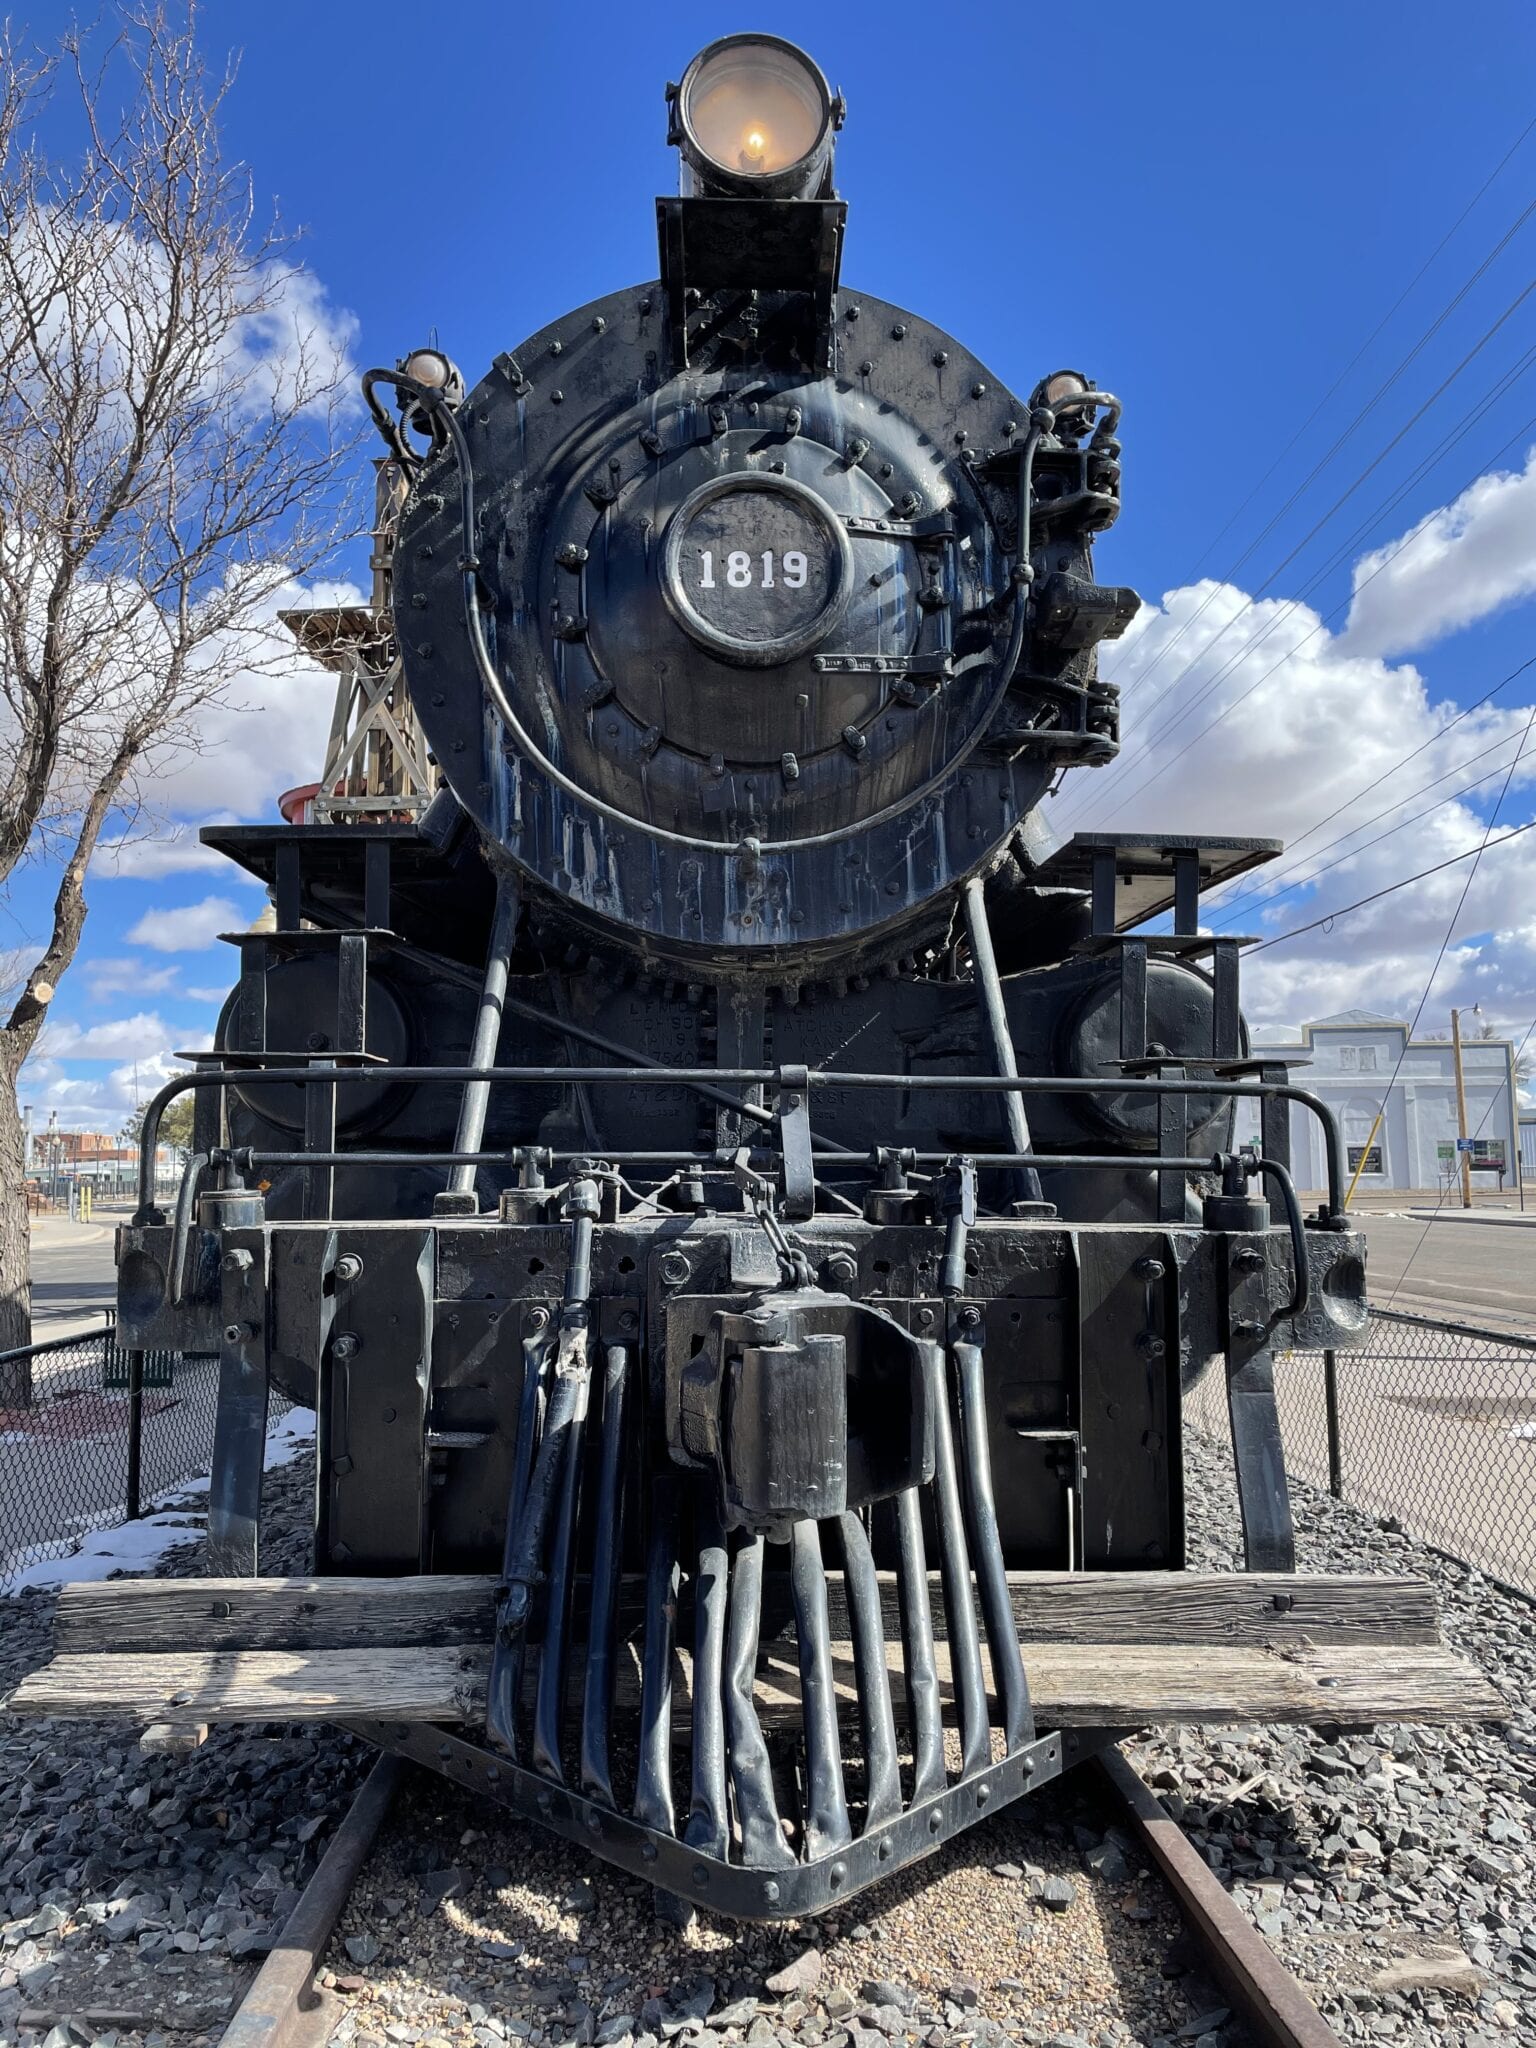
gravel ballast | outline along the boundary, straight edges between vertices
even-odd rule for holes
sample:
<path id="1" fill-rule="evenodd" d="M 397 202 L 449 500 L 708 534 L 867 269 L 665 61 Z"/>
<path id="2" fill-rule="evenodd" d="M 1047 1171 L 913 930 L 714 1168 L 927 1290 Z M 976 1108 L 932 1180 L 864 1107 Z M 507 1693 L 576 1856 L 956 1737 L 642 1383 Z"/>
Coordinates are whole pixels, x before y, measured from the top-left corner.
<path id="1" fill-rule="evenodd" d="M 924 1863 L 853 1899 L 840 1918 L 769 1930 L 701 1919 L 685 1930 L 655 1920 L 649 1888 L 428 1775 L 411 1779 L 345 1911 L 325 1963 L 339 2048 L 439 2048 L 439 2044 L 685 2048 L 865 2048 L 975 2040 L 985 2048 L 1240 2048 L 1243 2039 L 1180 1925 L 1171 1899 L 1086 1773 L 1076 1775 L 986 1822 Z M 1419 1571 L 1435 1580 L 1448 1639 L 1486 1668 L 1512 1705 L 1508 1729 L 1173 1730 L 1132 1745 L 1136 1760 L 1236 1898 L 1346 2038 L 1481 2048 L 1536 2039 L 1536 1895 L 1529 1844 L 1536 1734 L 1536 1616 L 1527 1604 L 1320 1494 L 1296 1489 L 1300 1561 L 1304 1570 Z M 366 1747 L 330 1729 L 217 1729 L 192 1757 L 142 1758 L 127 1728 L 0 1720 L 0 2045 L 214 2040 L 372 1760 Z M 1191 1565 L 1234 1564 L 1236 1511 L 1225 1452 L 1190 1445 Z M 312 1474 L 306 1457 L 269 1475 L 268 1571 L 302 1570 Z M 0 1600 L 0 1692 L 47 1654 L 51 1595 Z M 172 1551 L 156 1569 L 164 1577 L 205 1572 L 201 1543 Z"/>

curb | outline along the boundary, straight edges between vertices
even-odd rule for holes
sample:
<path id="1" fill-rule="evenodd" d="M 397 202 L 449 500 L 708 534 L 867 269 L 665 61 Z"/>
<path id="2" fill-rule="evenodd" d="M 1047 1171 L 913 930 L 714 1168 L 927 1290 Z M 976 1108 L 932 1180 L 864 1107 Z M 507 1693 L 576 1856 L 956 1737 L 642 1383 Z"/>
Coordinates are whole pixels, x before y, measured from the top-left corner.
<path id="1" fill-rule="evenodd" d="M 1435 1223 L 1455 1223 L 1499 1227 L 1536 1228 L 1536 1212 L 1523 1213 L 1519 1212 L 1464 1210 L 1458 1207 L 1454 1209 L 1442 1209 L 1412 1208 L 1401 1213 L 1416 1220 Z"/>

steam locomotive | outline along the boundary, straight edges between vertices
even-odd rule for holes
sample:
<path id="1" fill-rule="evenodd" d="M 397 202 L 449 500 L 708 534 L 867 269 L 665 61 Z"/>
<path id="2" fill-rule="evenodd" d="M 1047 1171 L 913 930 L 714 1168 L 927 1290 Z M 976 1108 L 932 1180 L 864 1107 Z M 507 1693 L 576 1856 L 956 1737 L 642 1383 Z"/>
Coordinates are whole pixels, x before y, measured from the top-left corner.
<path id="1" fill-rule="evenodd" d="M 436 347 L 364 379 L 399 503 L 389 562 L 394 642 L 444 786 L 419 820 L 208 828 L 203 837 L 270 886 L 274 927 L 234 935 L 241 966 L 212 1050 L 145 1117 L 146 1163 L 165 1102 L 191 1090 L 198 1135 L 174 1214 L 144 1196 L 119 1245 L 119 1344 L 219 1354 L 209 1539 L 222 1578 L 161 1588 L 205 1661 L 160 1696 L 137 1637 L 132 1685 L 93 1704 L 161 1721 L 327 1714 L 465 1781 L 685 1900 L 758 1919 L 819 1911 L 934 1848 L 1143 1718 L 1206 1718 L 1208 1702 L 1144 1686 L 1159 1644 L 1323 1640 L 1327 1622 L 1295 1565 L 1273 1369 L 1277 1352 L 1348 1348 L 1364 1335 L 1364 1244 L 1345 1219 L 1337 1135 L 1323 1107 L 1249 1041 L 1238 1002 L 1239 938 L 1200 931 L 1200 894 L 1275 855 L 1276 842 L 1192 834 L 1050 836 L 1041 807 L 1066 771 L 1116 757 L 1119 699 L 1096 663 L 1139 599 L 1095 578 L 1094 548 L 1121 506 L 1120 402 L 1079 370 L 1048 371 L 1022 396 L 925 317 L 844 286 L 833 151 L 845 104 L 799 49 L 760 33 L 712 43 L 667 93 L 681 191 L 657 201 L 660 277 L 578 308 L 498 358 L 472 390 Z M 1249 1573 L 1186 1598 L 1181 1394 L 1207 1368 L 1225 1376 Z M 273 1388 L 317 1413 L 313 1577 L 258 1583 L 264 1436 Z M 1305 1215 L 1287 1170 L 1293 1116 L 1323 1122 L 1330 1187 Z M 1262 1144 L 1234 1147 L 1234 1107 L 1256 1100 Z M 1322 1713 L 1323 1690 L 1299 1705 L 1256 1694 L 1255 1715 Z M 1303 1649 L 1267 1667 L 1303 1685 Z"/>

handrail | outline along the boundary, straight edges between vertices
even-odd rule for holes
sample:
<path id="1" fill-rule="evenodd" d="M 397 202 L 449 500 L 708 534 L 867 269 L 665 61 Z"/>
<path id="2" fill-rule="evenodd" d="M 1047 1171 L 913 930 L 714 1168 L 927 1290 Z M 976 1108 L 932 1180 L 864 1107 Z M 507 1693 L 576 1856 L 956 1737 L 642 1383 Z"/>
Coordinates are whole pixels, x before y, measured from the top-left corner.
<path id="1" fill-rule="evenodd" d="M 317 1062 L 303 1067 L 251 1068 L 200 1067 L 165 1084 L 146 1106 L 139 1142 L 139 1208 L 135 1220 L 147 1221 L 154 1213 L 154 1161 L 163 1111 L 182 1093 L 212 1086 L 288 1084 L 301 1086 L 380 1085 L 483 1082 L 494 1085 L 663 1087 L 725 1082 L 748 1087 L 783 1086 L 779 1069 L 695 1067 L 620 1068 L 413 1066 L 341 1066 Z M 800 1086 L 933 1092 L 1077 1094 L 1218 1095 L 1232 1099 L 1287 1100 L 1308 1109 L 1322 1125 L 1327 1160 L 1329 1201 L 1326 1221 L 1343 1217 L 1342 1149 L 1336 1119 L 1322 1098 L 1289 1082 L 1255 1082 L 1181 1073 L 1177 1077 L 944 1075 L 862 1073 L 800 1068 Z M 1145 1155 L 1131 1151 L 1116 1157 L 1133 1169 Z"/>

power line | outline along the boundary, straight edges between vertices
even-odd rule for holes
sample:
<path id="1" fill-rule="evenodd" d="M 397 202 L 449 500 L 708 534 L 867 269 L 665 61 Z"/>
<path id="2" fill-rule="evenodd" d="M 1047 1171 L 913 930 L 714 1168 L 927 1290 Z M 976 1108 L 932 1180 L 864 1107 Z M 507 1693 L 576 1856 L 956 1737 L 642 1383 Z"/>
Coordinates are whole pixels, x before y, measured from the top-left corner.
<path id="1" fill-rule="evenodd" d="M 1512 783 L 1514 772 L 1536 720 L 1536 705 L 1533 705 L 1521 741 L 1521 745 L 1507 771 L 1503 787 L 1495 803 L 1479 847 L 1475 849 L 1474 863 L 1451 915 L 1414 1016 L 1404 1036 L 1397 1060 L 1373 1119 L 1361 1156 L 1361 1160 L 1345 1198 L 1346 1207 L 1384 1116 L 1386 1105 L 1396 1084 L 1406 1057 L 1407 1050 L 1427 1003 L 1478 870 L 1483 852 L 1487 849 L 1490 835 L 1505 797 Z M 1506 843 L 1507 839 L 1516 837 L 1536 824 L 1536 819 L 1524 825 L 1494 844 Z M 1467 857 L 1463 855 L 1439 864 L 1439 868 L 1427 872 L 1432 873 L 1454 864 L 1454 860 Z M 1378 896 L 1393 893 L 1390 889 L 1378 892 Z M 1363 907 L 1363 902 L 1377 899 L 1371 898 L 1349 908 Z M 1399 882 L 1393 888 L 1407 885 Z M 1422 875 L 1411 879 L 1425 879 Z M 1294 932 L 1284 936 L 1297 936 Z M 1328 923 L 1326 918 L 1319 923 Z"/>
<path id="2" fill-rule="evenodd" d="M 1480 698 L 1464 708 L 1415 747 L 1378 775 L 1289 843 L 1287 850 L 1293 852 L 1298 845 L 1338 817 L 1352 805 L 1362 800 L 1452 730 L 1466 718 L 1484 707 L 1536 662 L 1535 653 L 1504 677 Z M 1228 899 L 1228 908 L 1245 901 L 1268 894 L 1268 890 L 1262 886 L 1242 892 L 1237 898 Z M 1404 804 L 1445 778 L 1440 776 L 1420 790 L 1401 800 Z M 1351 834 L 1347 832 L 1316 851 L 1324 852 Z M 1459 767 L 1469 766 L 1472 762 L 1462 762 Z M 1292 869 L 1282 869 L 1281 874 L 1292 872 Z M 1496 744 L 1507 744 L 1507 737 Z M 1448 774 L 1459 771 L 1453 768 Z M 1473 761 L 1483 756 L 1474 756 Z"/>
<path id="3" fill-rule="evenodd" d="M 1434 1210 L 1425 1223 L 1424 1228 L 1405 1261 L 1388 1297 L 1387 1306 L 1393 1305 L 1406 1280 L 1408 1272 L 1422 1247 L 1450 1192 L 1449 1180 L 1438 1196 Z M 1510 1065 L 1512 1091 L 1518 1088 L 1518 1066 L 1528 1043 L 1536 1031 L 1536 1017 L 1533 1017 L 1514 1052 Z M 1519 1153 L 1519 1118 L 1517 1101 L 1512 1099 L 1511 1108 L 1514 1116 L 1515 1162 L 1517 1176 L 1522 1175 Z M 1494 1105 L 1490 1100 L 1472 1137 L 1479 1138 Z"/>
<path id="4" fill-rule="evenodd" d="M 1145 789 L 1176 765 L 1189 751 L 1252 696 L 1255 692 L 1358 598 L 1359 594 L 1428 528 L 1421 524 L 1383 552 L 1375 567 L 1353 587 L 1350 593 L 1322 617 L 1302 638 L 1185 743 L 1175 754 L 1165 761 L 1151 764 L 1147 772 L 1132 780 L 1128 788 L 1112 788 L 1105 796 L 1120 808 L 1129 797 Z M 1334 565 L 1331 561 L 1309 578 L 1298 598 L 1287 601 L 1263 630 L 1246 643 L 1161 731 L 1151 737 L 1153 742 L 1164 739 L 1196 709 L 1245 658 L 1299 608 L 1306 593 Z M 1495 461 L 1536 425 L 1535 414 L 1488 460 Z M 1486 473 L 1486 462 L 1472 475 L 1455 495 L 1459 496 Z M 1080 813 L 1071 823 L 1077 824 L 1084 815 Z M 1189 672 L 1188 666 L 1174 682 Z"/>
<path id="5" fill-rule="evenodd" d="M 1480 845 L 1449 857 L 1429 868 L 1404 878 L 1350 904 L 1334 910 L 1308 923 L 1258 943 L 1248 950 L 1252 955 L 1327 925 L 1417 882 L 1427 879 L 1466 859 L 1479 858 L 1484 852 L 1505 844 L 1536 828 L 1535 818 L 1494 840 L 1485 839 Z"/>
<path id="6" fill-rule="evenodd" d="M 1268 469 L 1209 544 L 1190 572 L 1194 576 L 1262 489 L 1372 346 L 1536 127 L 1534 116 L 1508 149 L 1384 315 L 1301 425 L 1297 428 Z"/>
<path id="7" fill-rule="evenodd" d="M 1264 643 L 1302 604 L 1311 591 L 1457 446 L 1488 411 L 1536 361 L 1535 344 L 1463 418 L 1454 433 L 1438 442 L 1431 454 L 1353 530 L 1328 559 L 1307 577 L 1296 596 L 1283 602 L 1265 626 L 1254 634 L 1153 738 L 1163 740 L 1198 707 L 1253 650 Z M 1422 522 L 1384 551 L 1373 569 L 1293 648 L 1259 678 L 1255 688 L 1353 602 L 1374 579 L 1428 528 Z M 1483 460 L 1454 496 L 1460 496 L 1536 424 L 1534 415 L 1497 450 Z M 1112 791 L 1118 803 L 1148 784 L 1188 751 L 1187 745 L 1172 761 L 1152 768 L 1133 782 L 1129 791 Z M 1153 702 L 1163 704 L 1194 664 L 1189 662 Z M 1250 688 L 1194 738 L 1200 738 L 1254 692 Z M 1254 603 L 1247 598 L 1226 624 L 1234 625 Z M 1094 799 L 1090 796 L 1071 820 L 1081 819 Z M 1207 652 L 1222 637 L 1223 627 L 1202 652 Z"/>
<path id="8" fill-rule="evenodd" d="M 1268 879 L 1271 885 L 1302 869 L 1309 870 L 1282 888 L 1261 886 L 1245 890 L 1225 907 L 1223 918 L 1211 920 L 1215 928 L 1223 928 L 1246 903 L 1262 899 L 1272 902 L 1301 888 L 1312 886 L 1320 876 L 1353 859 L 1403 829 L 1430 816 L 1449 803 L 1456 802 L 1498 776 L 1502 769 L 1498 765 L 1407 818 L 1402 818 L 1375 837 L 1349 849 L 1323 865 L 1311 868 L 1310 863 L 1400 810 L 1417 798 L 1511 744 L 1518 736 L 1512 732 L 1418 788 L 1394 801 L 1358 825 L 1353 825 L 1307 857 L 1277 871 Z"/>
<path id="9" fill-rule="evenodd" d="M 1381 384 L 1363 407 L 1359 410 L 1341 435 L 1337 437 L 1332 445 L 1309 473 L 1293 490 L 1273 517 L 1237 559 L 1229 567 L 1222 580 L 1229 581 L 1248 560 L 1262 542 L 1278 525 L 1285 515 L 1328 465 L 1357 429 L 1399 380 L 1404 373 L 1442 326 L 1451 313 L 1462 303 L 1475 284 L 1482 278 L 1495 260 L 1536 210 L 1536 200 L 1528 205 L 1485 258 L 1475 269 L 1452 298 L 1441 310 L 1435 319 L 1419 338 L 1408 353 L 1399 363 L 1388 378 Z M 1171 646 L 1175 644 L 1185 631 L 1203 611 L 1212 600 L 1214 592 L 1202 602 L 1193 617 L 1173 637 L 1158 654 L 1148 668 L 1138 680 L 1144 681 Z M 1287 446 L 1286 453 L 1305 430 L 1305 426 L 1311 423 L 1326 402 L 1326 397 L 1314 410 L 1307 421 L 1297 432 Z M 1279 571 L 1275 570 L 1260 587 L 1259 595 L 1267 588 Z M 1523 133 L 1513 148 L 1518 148 L 1530 131 L 1530 126 L 1536 126 L 1536 122 L 1532 122 Z M 1396 312 L 1396 305 L 1391 311 Z M 1339 387 L 1335 383 L 1334 390 Z M 1499 169 L 1503 167 L 1502 160 Z M 1353 368 L 1353 361 L 1349 367 Z M 1331 390 L 1328 396 L 1333 395 Z M 1503 161 L 1509 160 L 1507 156 Z M 1379 327 L 1376 332 L 1381 332 Z M 1369 342 L 1364 346 L 1369 347 Z M 1498 174 L 1496 169 L 1494 176 Z M 1432 255 L 1430 261 L 1434 260 Z M 1387 318 L 1391 317 L 1390 312 Z M 1375 338 L 1374 333 L 1371 339 Z M 1358 356 L 1354 360 L 1358 360 Z"/>
<path id="10" fill-rule="evenodd" d="M 1280 568 L 1286 567 L 1334 515 L 1371 472 L 1402 439 L 1411 428 L 1417 422 L 1472 358 L 1503 322 L 1523 300 L 1536 290 L 1536 279 L 1533 279 L 1500 318 L 1493 328 L 1489 329 L 1474 349 L 1437 389 L 1419 410 L 1368 466 L 1321 520 L 1317 521 L 1303 540 L 1285 559 Z M 1276 616 L 1260 633 L 1252 637 L 1178 712 L 1153 738 L 1157 740 L 1164 739 L 1189 717 L 1198 706 L 1209 697 L 1230 672 L 1287 617 L 1299 607 L 1302 597 L 1317 584 L 1339 558 L 1337 552 L 1332 561 L 1313 573 L 1303 585 L 1302 591 L 1297 597 L 1287 601 Z M 1279 572 L 1278 568 L 1255 593 L 1245 596 L 1243 603 L 1201 652 L 1205 654 L 1249 611 L 1254 610 L 1259 597 Z M 1412 530 L 1378 565 L 1371 578 L 1367 578 L 1351 592 L 1351 596 L 1326 616 L 1332 618 L 1358 595 L 1359 590 L 1386 566 L 1387 562 L 1422 531 L 1423 527 Z M 1188 751 L 1187 746 L 1167 762 L 1153 765 L 1149 773 L 1132 785 L 1132 790 L 1140 788 L 1157 779 Z M 1177 686 L 1191 671 L 1194 665 L 1192 660 L 1185 665 L 1165 688 L 1158 701 L 1167 701 Z M 1508 373 L 1503 381 L 1503 388 L 1507 389 L 1515 374 L 1521 374 L 1536 355 L 1536 349 L 1528 351 L 1515 372 Z M 1240 697 L 1234 704 L 1225 708 L 1211 724 L 1204 728 L 1198 738 L 1218 724 L 1244 699 Z M 1400 501 L 1409 486 L 1405 484 L 1398 491 L 1395 497 L 1390 496 L 1383 504 L 1393 504 Z M 1358 533 L 1384 515 L 1383 507 L 1379 507 L 1363 529 L 1356 529 Z M 1486 406 L 1474 409 L 1468 420 L 1468 424 Z M 1121 803 L 1129 792 L 1117 791 L 1117 798 Z M 1352 535 L 1350 541 L 1345 544 L 1345 551 L 1355 543 Z M 1315 637 L 1315 632 L 1306 637 Z M 1445 453 L 1443 446 L 1439 453 Z"/>

